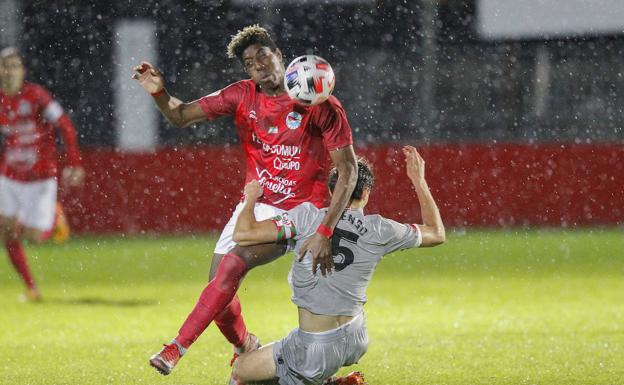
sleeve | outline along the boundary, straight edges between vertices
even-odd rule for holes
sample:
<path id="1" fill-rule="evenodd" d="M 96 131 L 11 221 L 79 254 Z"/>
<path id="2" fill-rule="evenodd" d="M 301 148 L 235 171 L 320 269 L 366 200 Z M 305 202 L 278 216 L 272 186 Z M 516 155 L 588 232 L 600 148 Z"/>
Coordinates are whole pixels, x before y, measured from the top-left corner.
<path id="1" fill-rule="evenodd" d="M 213 120 L 219 117 L 226 116 L 234 114 L 240 101 L 243 99 L 245 93 L 246 85 L 245 81 L 239 81 L 213 93 L 198 99 L 198 102 L 207 119 L 209 120 Z"/>
<path id="2" fill-rule="evenodd" d="M 341 104 L 333 95 L 328 101 L 322 104 L 319 113 L 317 123 L 321 131 L 325 147 L 330 151 L 345 147 L 353 144 L 352 135 L 352 131 L 344 110 Z"/>
<path id="3" fill-rule="evenodd" d="M 296 237 L 297 233 L 295 225 L 288 212 L 283 212 L 283 213 L 271 218 L 276 226 L 278 232 L 276 242 L 278 242 Z"/>
<path id="4" fill-rule="evenodd" d="M 60 105 L 52 96 L 47 90 L 40 86 L 36 86 L 36 92 L 38 103 L 39 103 L 41 116 L 49 123 L 56 124 L 61 117 L 65 113 Z"/>
<path id="5" fill-rule="evenodd" d="M 73 167 L 81 165 L 81 161 L 76 130 L 68 115 L 64 111 L 60 105 L 52 96 L 49 92 L 42 87 L 37 87 L 37 96 L 41 109 L 41 116 L 47 121 L 58 127 L 61 134 L 67 155 L 68 165 Z"/>
<path id="6" fill-rule="evenodd" d="M 79 148 L 78 143 L 77 134 L 74 126 L 67 114 L 63 113 L 61 117 L 57 121 L 56 125 L 57 125 L 63 138 L 63 142 L 67 153 L 67 157 L 68 165 L 72 167 L 76 167 L 81 165 L 81 160 Z"/>
<path id="7" fill-rule="evenodd" d="M 292 209 L 272 218 L 278 229 L 278 241 L 286 239 L 293 239 L 298 240 L 307 237 L 317 229 L 314 225 L 316 220 L 319 216 L 320 210 L 313 205 L 307 202 L 299 205 Z"/>
<path id="8" fill-rule="evenodd" d="M 378 228 L 380 241 L 384 246 L 384 254 L 388 254 L 397 250 L 401 250 L 409 248 L 419 247 L 421 243 L 421 234 L 420 230 L 416 224 L 403 224 L 390 219 L 380 217 L 380 222 Z"/>

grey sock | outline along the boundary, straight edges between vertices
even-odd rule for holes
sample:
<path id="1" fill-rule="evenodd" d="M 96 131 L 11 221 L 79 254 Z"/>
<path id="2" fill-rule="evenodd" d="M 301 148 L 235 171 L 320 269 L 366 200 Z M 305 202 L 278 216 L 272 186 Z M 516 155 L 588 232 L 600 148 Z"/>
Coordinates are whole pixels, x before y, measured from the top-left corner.
<path id="1" fill-rule="evenodd" d="M 175 338 L 174 340 L 173 338 L 172 343 L 175 343 L 177 346 L 181 356 L 183 356 L 186 352 L 188 349 L 183 347 Z"/>

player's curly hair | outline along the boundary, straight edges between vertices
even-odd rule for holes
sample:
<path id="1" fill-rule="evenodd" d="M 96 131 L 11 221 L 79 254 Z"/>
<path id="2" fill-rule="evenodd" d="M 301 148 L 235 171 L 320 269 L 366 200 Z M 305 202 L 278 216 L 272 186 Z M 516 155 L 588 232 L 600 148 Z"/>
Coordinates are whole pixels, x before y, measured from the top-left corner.
<path id="1" fill-rule="evenodd" d="M 357 161 L 358 169 L 358 176 L 356 186 L 350 198 L 350 201 L 362 199 L 363 190 L 367 187 L 370 191 L 374 185 L 375 177 L 369 161 L 363 157 L 358 157 Z M 332 194 L 338 179 L 338 171 L 335 167 L 330 170 L 327 184 Z"/>
<path id="2" fill-rule="evenodd" d="M 258 43 L 264 46 L 269 47 L 272 51 L 276 50 L 277 46 L 266 29 L 256 24 L 242 28 L 244 29 L 238 31 L 234 36 L 233 34 L 227 48 L 227 54 L 229 58 L 238 58 L 242 63 L 242 54 L 245 49 L 251 45 Z"/>

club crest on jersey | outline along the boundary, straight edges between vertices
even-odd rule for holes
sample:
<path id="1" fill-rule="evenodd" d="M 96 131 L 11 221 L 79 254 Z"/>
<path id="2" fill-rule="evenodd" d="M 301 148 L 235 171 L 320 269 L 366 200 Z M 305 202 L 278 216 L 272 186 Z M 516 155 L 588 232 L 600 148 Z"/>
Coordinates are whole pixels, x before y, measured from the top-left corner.
<path id="1" fill-rule="evenodd" d="M 292 130 L 296 130 L 301 124 L 302 120 L 302 115 L 296 111 L 292 111 L 287 115 L 286 120 L 286 124 L 288 128 Z"/>
<path id="2" fill-rule="evenodd" d="M 255 110 L 251 110 L 248 116 L 249 119 L 256 121 L 258 120 L 256 114 Z"/>
<path id="3" fill-rule="evenodd" d="M 23 117 L 31 115 L 32 111 L 32 109 L 31 105 L 28 101 L 22 100 L 19 105 L 18 108 L 18 114 Z"/>

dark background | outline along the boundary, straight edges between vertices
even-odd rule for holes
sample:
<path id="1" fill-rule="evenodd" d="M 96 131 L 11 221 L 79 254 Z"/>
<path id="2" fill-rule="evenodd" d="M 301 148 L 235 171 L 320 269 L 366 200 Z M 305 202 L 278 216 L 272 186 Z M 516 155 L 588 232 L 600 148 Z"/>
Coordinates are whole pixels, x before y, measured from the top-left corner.
<path id="1" fill-rule="evenodd" d="M 496 142 L 556 141 L 580 143 L 623 140 L 624 96 L 619 90 L 624 78 L 623 36 L 523 41 L 481 41 L 476 34 L 474 1 L 443 2 L 428 8 L 420 1 L 380 1 L 368 3 L 334 5 L 312 4 L 274 8 L 241 6 L 229 1 L 181 1 L 160 0 L 139 2 L 29 1 L 23 2 L 23 33 L 21 43 L 29 70 L 29 78 L 50 88 L 70 113 L 79 130 L 81 145 L 92 147 L 113 147 L 115 140 L 113 120 L 114 23 L 124 18 L 146 18 L 156 21 L 159 45 L 159 66 L 166 75 L 169 92 L 188 102 L 246 76 L 239 63 L 226 58 L 225 49 L 231 35 L 246 25 L 259 23 L 269 28 L 288 62 L 295 57 L 307 53 L 315 53 L 331 61 L 337 76 L 336 96 L 344 103 L 358 144 L 406 140 L 428 143 L 465 141 Z M 237 135 L 226 120 L 201 124 L 186 130 L 171 129 L 162 119 L 159 133 L 162 144 L 235 143 Z M 551 72 L 542 110 L 537 112 L 534 104 L 536 89 L 535 73 L 540 51 L 550 62 Z"/>

